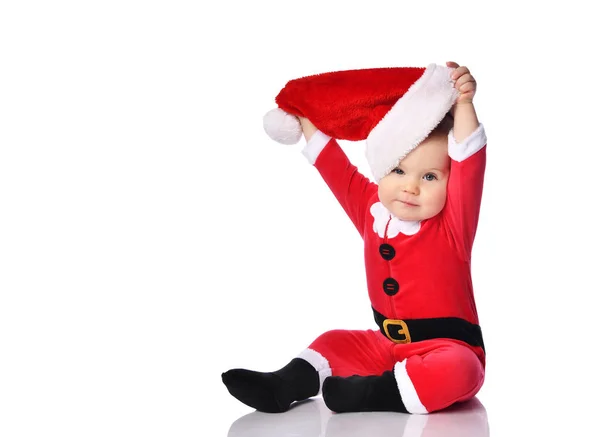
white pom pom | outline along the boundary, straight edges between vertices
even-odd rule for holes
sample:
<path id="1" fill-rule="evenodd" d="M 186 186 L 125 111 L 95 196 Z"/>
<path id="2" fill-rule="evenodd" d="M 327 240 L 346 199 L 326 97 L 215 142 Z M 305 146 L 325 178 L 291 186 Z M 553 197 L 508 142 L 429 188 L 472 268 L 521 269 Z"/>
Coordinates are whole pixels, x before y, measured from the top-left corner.
<path id="1" fill-rule="evenodd" d="M 298 118 L 297 117 L 286 112 L 279 108 L 275 108 L 266 113 L 263 119 L 263 126 L 266 133 L 274 140 L 280 143 L 289 145 L 298 143 L 302 136 L 302 129 Z"/>

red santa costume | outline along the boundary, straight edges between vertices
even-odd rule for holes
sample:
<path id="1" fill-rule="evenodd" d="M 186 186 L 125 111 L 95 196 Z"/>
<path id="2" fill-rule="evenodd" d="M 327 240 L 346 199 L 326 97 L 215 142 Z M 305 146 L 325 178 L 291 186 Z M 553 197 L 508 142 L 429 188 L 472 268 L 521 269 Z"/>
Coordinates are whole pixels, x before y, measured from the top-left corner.
<path id="1" fill-rule="evenodd" d="M 378 330 L 336 330 L 324 333 L 296 357 L 306 361 L 319 373 L 319 388 L 327 402 L 327 386 L 333 392 L 335 378 L 389 374 L 388 384 L 392 381 L 400 396 L 402 406 L 397 408 L 372 408 L 422 414 L 442 409 L 475 396 L 484 382 L 485 352 L 474 297 L 471 276 L 471 251 L 477 227 L 484 177 L 487 139 L 482 124 L 462 143 L 457 143 L 451 130 L 448 136 L 448 153 L 451 160 L 446 203 L 442 211 L 434 217 L 420 221 L 404 221 L 391 214 L 379 200 L 377 183 L 432 131 L 455 102 L 457 93 L 450 78 L 450 69 L 432 64 L 426 68 L 359 70 L 348 72 L 346 77 L 361 83 L 364 94 L 378 94 L 364 105 L 365 98 L 340 98 L 339 92 L 330 97 L 321 95 L 324 89 L 331 90 L 331 77 L 323 75 L 291 81 L 277 98 L 279 108 L 265 117 L 265 128 L 271 137 L 284 144 L 298 141 L 298 128 L 294 123 L 293 114 L 309 118 L 318 129 L 303 149 L 303 154 L 317 170 L 362 237 L 368 292 Z M 360 174 L 335 139 L 367 140 L 367 157 L 375 182 Z M 364 74 L 381 79 L 371 88 L 365 87 Z M 381 77 L 394 74 L 392 87 Z M 352 108 L 340 114 L 341 105 Z M 333 100 L 339 106 L 332 110 Z M 272 120 L 279 117 L 275 128 Z"/>

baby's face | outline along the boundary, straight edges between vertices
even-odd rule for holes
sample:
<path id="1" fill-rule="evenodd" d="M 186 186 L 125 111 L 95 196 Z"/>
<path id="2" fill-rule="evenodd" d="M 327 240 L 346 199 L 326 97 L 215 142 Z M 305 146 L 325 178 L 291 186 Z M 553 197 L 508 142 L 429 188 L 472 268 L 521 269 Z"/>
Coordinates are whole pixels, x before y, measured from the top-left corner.
<path id="1" fill-rule="evenodd" d="M 443 135 L 436 135 L 428 138 L 406 156 L 400 163 L 398 167 L 379 181 L 379 197 L 381 202 L 393 215 L 402 220 L 423 220 L 433 217 L 443 209 L 446 201 L 446 190 L 450 169 L 450 160 L 447 150 L 447 137 Z"/>

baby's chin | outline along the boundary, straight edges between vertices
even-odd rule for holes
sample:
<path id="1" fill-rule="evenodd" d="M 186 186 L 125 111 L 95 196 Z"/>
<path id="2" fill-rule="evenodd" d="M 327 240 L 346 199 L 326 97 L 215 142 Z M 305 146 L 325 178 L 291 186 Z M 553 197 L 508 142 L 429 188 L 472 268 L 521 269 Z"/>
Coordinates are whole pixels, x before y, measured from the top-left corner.
<path id="1" fill-rule="evenodd" d="M 393 215 L 397 218 L 404 221 L 420 221 L 428 219 L 436 215 L 435 213 L 432 213 L 422 209 L 421 207 L 404 207 L 398 206 L 392 209 Z"/>

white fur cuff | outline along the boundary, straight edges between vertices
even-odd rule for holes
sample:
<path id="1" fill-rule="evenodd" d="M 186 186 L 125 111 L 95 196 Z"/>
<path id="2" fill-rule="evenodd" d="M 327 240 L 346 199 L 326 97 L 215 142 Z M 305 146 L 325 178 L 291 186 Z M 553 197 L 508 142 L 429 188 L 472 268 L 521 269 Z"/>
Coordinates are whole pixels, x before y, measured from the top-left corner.
<path id="1" fill-rule="evenodd" d="M 460 143 L 457 143 L 454 134 L 454 129 L 451 130 L 448 136 L 448 154 L 453 161 L 461 162 L 473 155 L 487 144 L 487 139 L 483 125 L 480 123 L 477 129 L 464 140 Z"/>
<path id="2" fill-rule="evenodd" d="M 322 355 L 318 352 L 309 348 L 307 348 L 299 354 L 297 357 L 305 360 L 313 366 L 319 375 L 319 391 L 318 395 L 322 393 L 322 388 L 324 380 L 328 377 L 332 375 L 332 372 L 328 360 Z"/>
<path id="3" fill-rule="evenodd" d="M 312 165 L 314 165 L 318 156 L 325 147 L 331 138 L 322 132 L 317 130 L 312 136 L 305 146 L 302 151 L 303 154 Z"/>
<path id="4" fill-rule="evenodd" d="M 394 374 L 402 400 L 408 412 L 412 414 L 428 414 L 428 412 L 420 400 L 416 390 L 407 372 L 406 365 L 406 360 L 396 363 L 394 367 Z"/>

